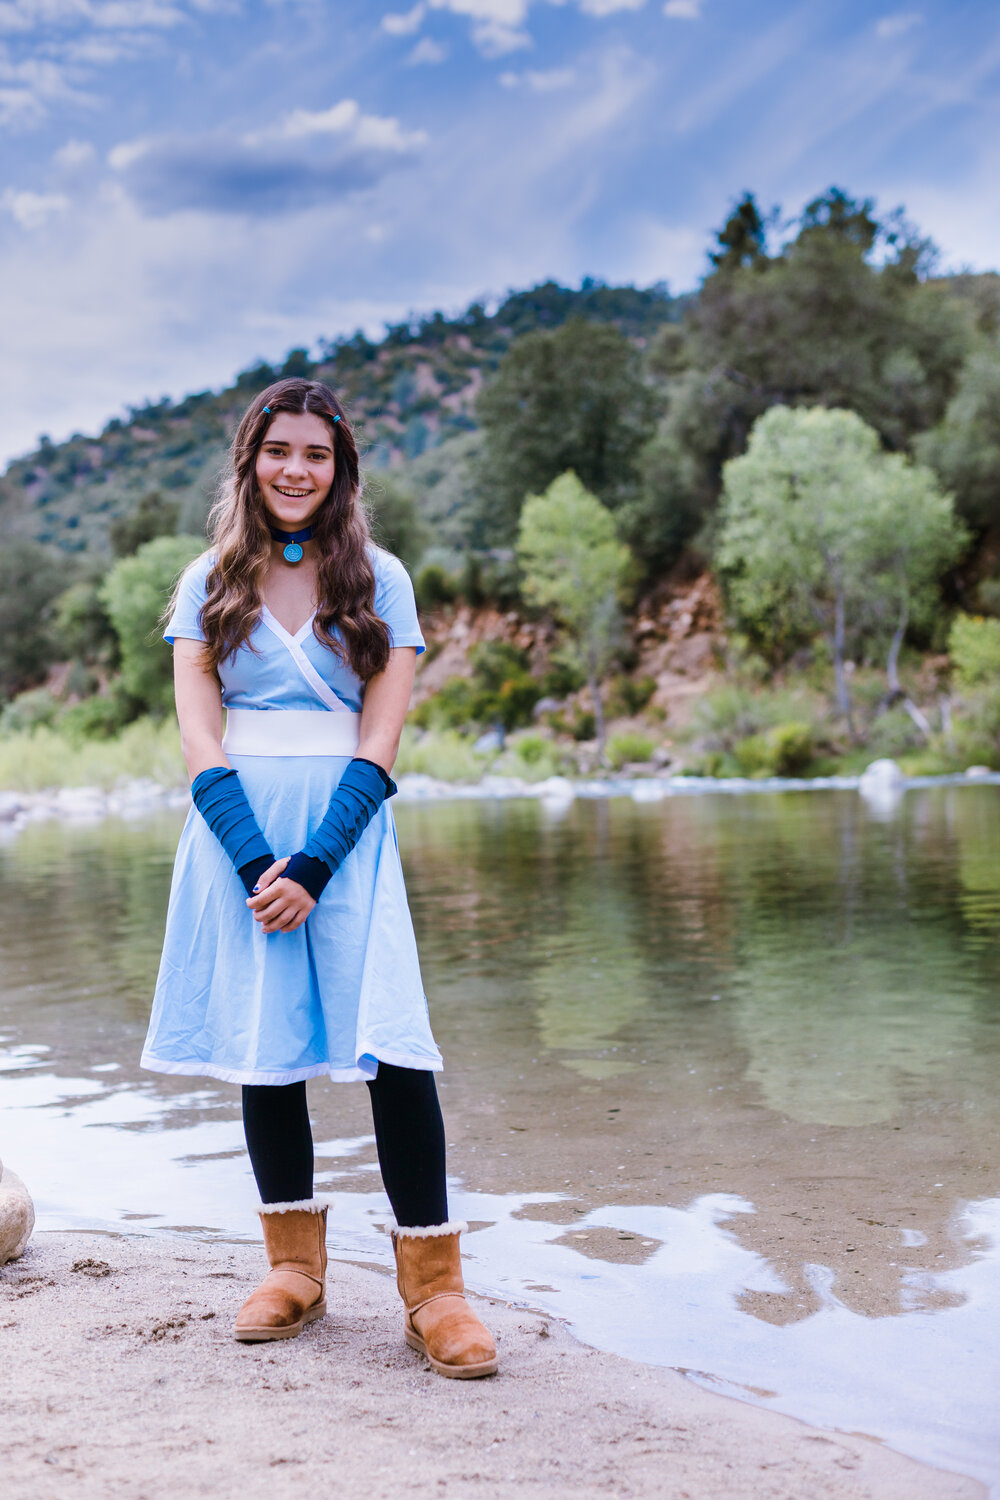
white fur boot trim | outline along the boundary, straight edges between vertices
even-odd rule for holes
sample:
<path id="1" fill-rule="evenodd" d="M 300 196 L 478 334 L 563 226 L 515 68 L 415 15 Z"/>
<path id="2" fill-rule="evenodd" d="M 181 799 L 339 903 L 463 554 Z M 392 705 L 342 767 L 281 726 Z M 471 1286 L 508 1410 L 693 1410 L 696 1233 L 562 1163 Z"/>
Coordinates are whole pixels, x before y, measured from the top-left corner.
<path id="1" fill-rule="evenodd" d="M 281 1214 L 296 1211 L 305 1212 L 318 1215 L 329 1205 L 329 1197 L 315 1197 L 309 1200 L 261 1204 L 258 1210 L 259 1214 Z"/>
<path id="2" fill-rule="evenodd" d="M 391 1232 L 402 1238 L 429 1238 L 463 1233 L 468 1231 L 468 1224 L 464 1221 L 450 1221 L 437 1225 L 414 1227 L 405 1227 L 394 1225 Z"/>

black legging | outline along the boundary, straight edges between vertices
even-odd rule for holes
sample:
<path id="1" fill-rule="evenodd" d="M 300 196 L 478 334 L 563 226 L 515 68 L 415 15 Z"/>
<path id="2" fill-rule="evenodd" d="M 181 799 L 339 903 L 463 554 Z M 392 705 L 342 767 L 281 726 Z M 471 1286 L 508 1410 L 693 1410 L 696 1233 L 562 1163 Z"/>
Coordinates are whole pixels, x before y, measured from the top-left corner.
<path id="1" fill-rule="evenodd" d="M 377 1077 L 369 1083 L 377 1150 L 383 1181 L 398 1224 L 409 1228 L 443 1223 L 448 1220 L 444 1128 L 433 1073 L 380 1062 Z M 281 1086 L 243 1085 L 243 1117 L 248 1151 L 262 1203 L 301 1201 L 313 1197 L 313 1143 L 304 1082 Z"/>

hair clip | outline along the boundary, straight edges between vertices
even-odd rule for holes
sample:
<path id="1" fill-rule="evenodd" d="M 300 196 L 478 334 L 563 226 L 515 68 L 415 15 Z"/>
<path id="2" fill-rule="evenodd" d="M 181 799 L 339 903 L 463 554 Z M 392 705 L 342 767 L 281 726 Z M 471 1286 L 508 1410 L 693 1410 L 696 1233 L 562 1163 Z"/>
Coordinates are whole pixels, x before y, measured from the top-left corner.
<path id="1" fill-rule="evenodd" d="M 271 410 L 269 406 L 265 406 L 262 410 L 264 414 L 271 414 Z"/>
<path id="2" fill-rule="evenodd" d="M 333 418 L 333 423 L 339 422 L 341 419 L 340 414 L 336 414 Z"/>

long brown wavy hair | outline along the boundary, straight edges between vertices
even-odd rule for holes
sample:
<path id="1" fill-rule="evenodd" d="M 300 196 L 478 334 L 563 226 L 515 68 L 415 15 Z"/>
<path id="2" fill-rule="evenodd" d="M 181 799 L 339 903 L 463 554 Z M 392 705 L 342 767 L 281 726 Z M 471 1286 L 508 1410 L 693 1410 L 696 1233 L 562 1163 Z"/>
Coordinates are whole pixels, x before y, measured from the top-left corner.
<path id="1" fill-rule="evenodd" d="M 209 532 L 216 559 L 206 579 L 207 598 L 200 615 L 209 660 L 215 669 L 248 641 L 261 616 L 263 582 L 271 556 L 271 540 L 265 507 L 256 476 L 256 458 L 278 413 L 311 413 L 322 418 L 330 430 L 335 462 L 332 488 L 311 523 L 319 556 L 317 613 L 313 625 L 314 635 L 366 682 L 388 664 L 390 641 L 387 625 L 373 612 L 376 583 L 370 556 L 372 540 L 360 493 L 359 454 L 347 415 L 336 394 L 322 382 L 291 378 L 276 382 L 259 394 L 244 413 L 232 442 L 229 466 L 209 518 Z"/>

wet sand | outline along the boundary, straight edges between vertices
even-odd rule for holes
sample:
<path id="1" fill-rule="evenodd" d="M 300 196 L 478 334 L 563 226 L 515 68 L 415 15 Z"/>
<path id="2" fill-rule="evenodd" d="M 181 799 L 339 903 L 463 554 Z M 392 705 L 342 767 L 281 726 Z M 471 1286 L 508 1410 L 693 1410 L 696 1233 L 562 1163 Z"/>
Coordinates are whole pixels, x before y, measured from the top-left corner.
<path id="1" fill-rule="evenodd" d="M 418 1495 L 520 1497 L 526 1488 L 550 1498 L 602 1495 L 715 1500 L 977 1500 L 986 1493 L 978 1483 L 919 1465 L 862 1437 L 827 1432 L 702 1390 L 673 1371 L 649 1368 L 578 1345 L 556 1321 L 529 1310 L 481 1298 L 476 1305 L 496 1332 L 502 1372 L 490 1381 L 441 1380 L 402 1342 L 398 1299 L 389 1276 L 345 1263 L 332 1266 L 328 1317 L 291 1342 L 242 1346 L 231 1339 L 231 1318 L 261 1273 L 258 1248 L 184 1240 L 57 1232 L 37 1234 L 24 1258 L 0 1271 L 0 1406 L 4 1412 L 0 1475 L 6 1500 L 93 1500 L 234 1495 L 250 1500 L 306 1494 L 314 1484 L 347 1497 L 390 1497 L 405 1488 Z"/>

